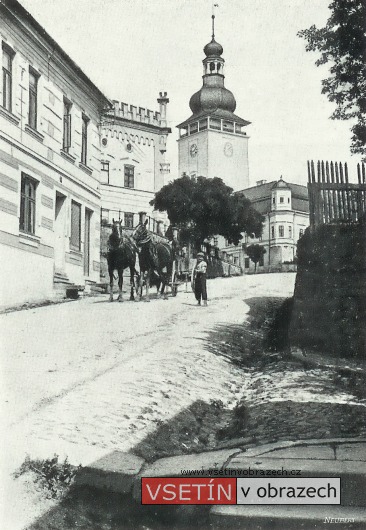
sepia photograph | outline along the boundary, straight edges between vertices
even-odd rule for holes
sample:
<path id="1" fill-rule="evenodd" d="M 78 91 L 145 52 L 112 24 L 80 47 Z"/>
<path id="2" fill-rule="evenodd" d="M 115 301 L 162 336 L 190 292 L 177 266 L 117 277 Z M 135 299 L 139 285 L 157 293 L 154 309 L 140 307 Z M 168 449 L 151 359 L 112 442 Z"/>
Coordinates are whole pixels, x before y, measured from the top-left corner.
<path id="1" fill-rule="evenodd" d="M 2 61 L 0 85 L 0 374 L 2 447 L 0 463 L 0 528 L 4 530 L 309 530 L 326 529 L 365 530 L 366 519 L 366 0 L 0 0 L 0 34 Z"/>

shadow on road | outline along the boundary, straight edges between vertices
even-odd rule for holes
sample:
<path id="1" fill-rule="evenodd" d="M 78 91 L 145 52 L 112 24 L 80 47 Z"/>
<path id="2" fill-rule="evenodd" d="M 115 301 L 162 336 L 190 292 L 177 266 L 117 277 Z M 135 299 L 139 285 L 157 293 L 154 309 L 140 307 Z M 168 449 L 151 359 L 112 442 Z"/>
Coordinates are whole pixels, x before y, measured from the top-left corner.
<path id="1" fill-rule="evenodd" d="M 149 462 L 168 456 L 196 453 L 228 447 L 249 447 L 282 440 L 366 436 L 366 408 L 346 403 L 279 400 L 259 397 L 259 401 L 246 402 L 244 394 L 234 407 L 229 408 L 219 399 L 208 402 L 198 400 L 166 422 L 156 420 L 156 430 L 148 435 L 130 451 Z M 131 496 L 125 496 L 84 487 L 72 488 L 65 498 L 54 508 L 38 519 L 28 530 L 67 530 L 77 528 L 88 530 L 164 530 L 209 529 L 208 514 L 209 507 L 184 506 L 156 508 L 143 506 L 131 500 Z M 266 373 L 281 379 L 285 370 L 308 371 L 307 367 L 288 358 L 288 313 L 291 309 L 291 302 L 281 298 L 253 298 L 244 301 L 251 307 L 243 325 L 220 325 L 203 339 L 208 351 L 227 360 L 243 370 L 243 382 L 253 374 Z M 328 394 L 339 392 L 341 385 L 346 383 L 338 380 L 338 374 L 324 374 L 323 378 L 317 373 L 313 376 L 318 385 L 323 385 Z M 260 380 L 258 390 L 255 386 L 251 389 L 260 396 L 262 390 L 267 390 L 265 380 Z"/>

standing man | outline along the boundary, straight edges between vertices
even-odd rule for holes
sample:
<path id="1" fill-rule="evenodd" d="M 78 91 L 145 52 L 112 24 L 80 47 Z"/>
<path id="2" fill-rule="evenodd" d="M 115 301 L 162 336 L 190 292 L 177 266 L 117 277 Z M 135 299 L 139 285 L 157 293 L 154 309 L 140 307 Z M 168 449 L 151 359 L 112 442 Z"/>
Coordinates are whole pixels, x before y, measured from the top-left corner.
<path id="1" fill-rule="evenodd" d="M 204 260 L 204 255 L 201 251 L 197 255 L 197 262 L 192 272 L 192 285 L 198 305 L 201 305 L 201 298 L 203 301 L 203 305 L 207 307 L 207 293 L 206 278 L 207 264 Z"/>

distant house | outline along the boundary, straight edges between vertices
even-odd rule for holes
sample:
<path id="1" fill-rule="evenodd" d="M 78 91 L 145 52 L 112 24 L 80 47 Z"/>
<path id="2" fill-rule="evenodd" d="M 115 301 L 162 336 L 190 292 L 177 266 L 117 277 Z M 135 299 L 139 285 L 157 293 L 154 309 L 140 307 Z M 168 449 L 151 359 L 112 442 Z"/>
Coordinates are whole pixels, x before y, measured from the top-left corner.
<path id="1" fill-rule="evenodd" d="M 101 198 L 100 183 L 101 163 L 99 122 L 102 112 L 112 104 L 84 73 L 28 12 L 16 0 L 0 0 L 0 33 L 2 60 L 0 91 L 0 247 L 2 259 L 2 282 L 1 305 L 54 297 L 56 292 L 71 284 L 89 287 L 100 280 L 100 220 Z"/>
<path id="2" fill-rule="evenodd" d="M 255 209 L 264 216 L 263 236 L 259 239 L 253 239 L 245 236 L 238 246 L 229 245 L 220 235 L 215 242 L 225 256 L 236 265 L 240 265 L 245 273 L 254 270 L 254 264 L 245 253 L 242 245 L 258 244 L 265 247 L 266 252 L 258 265 L 258 270 L 276 269 L 285 263 L 293 263 L 296 253 L 297 243 L 309 224 L 309 208 L 308 191 L 306 186 L 286 182 L 281 178 L 277 181 L 259 181 L 256 186 L 245 189 L 241 191 L 251 202 Z"/>

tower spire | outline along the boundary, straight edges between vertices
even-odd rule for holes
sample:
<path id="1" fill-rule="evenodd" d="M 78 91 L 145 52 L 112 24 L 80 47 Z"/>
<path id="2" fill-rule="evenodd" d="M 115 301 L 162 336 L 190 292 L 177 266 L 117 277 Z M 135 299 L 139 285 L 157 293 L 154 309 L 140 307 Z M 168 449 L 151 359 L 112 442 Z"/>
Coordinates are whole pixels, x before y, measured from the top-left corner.
<path id="1" fill-rule="evenodd" d="M 212 41 L 214 41 L 215 37 L 214 27 L 215 21 L 215 16 L 216 15 L 212 14 Z"/>

